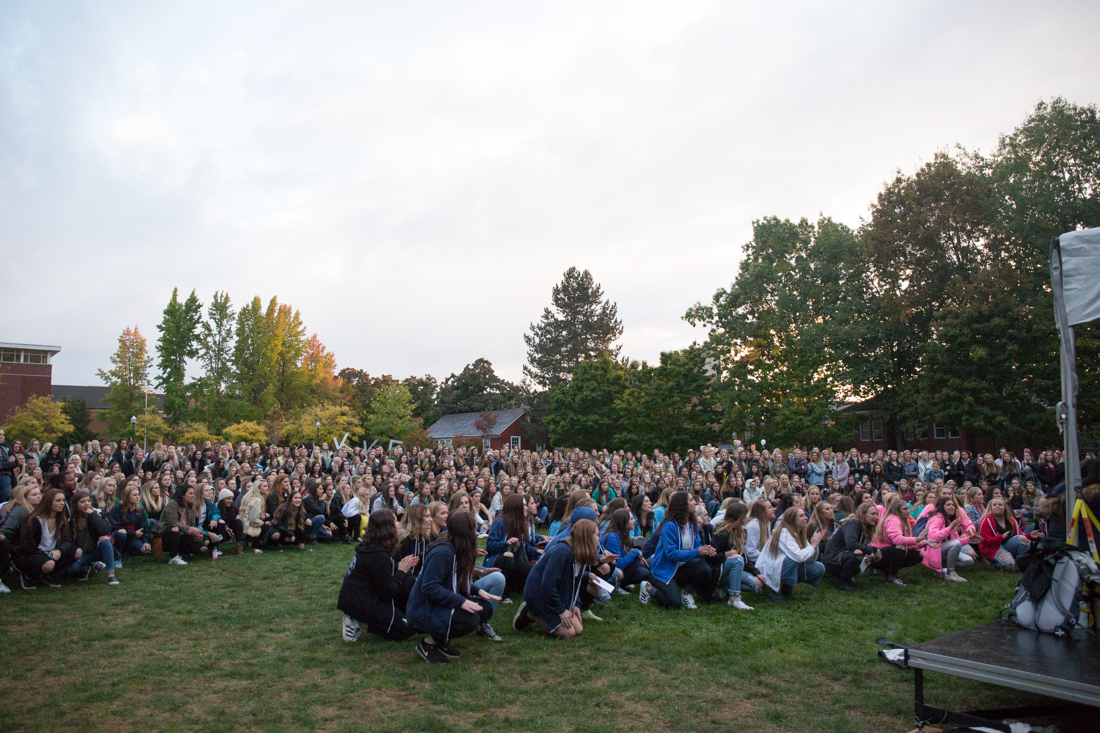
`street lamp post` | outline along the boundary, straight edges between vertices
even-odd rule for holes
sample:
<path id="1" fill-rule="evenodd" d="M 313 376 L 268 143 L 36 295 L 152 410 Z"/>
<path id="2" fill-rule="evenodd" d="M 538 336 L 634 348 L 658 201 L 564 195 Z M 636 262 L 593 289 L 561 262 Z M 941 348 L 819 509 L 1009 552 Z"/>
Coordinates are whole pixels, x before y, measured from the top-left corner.
<path id="1" fill-rule="evenodd" d="M 145 424 L 144 422 L 143 452 L 148 453 L 147 439 L 148 417 L 148 402 L 149 390 L 143 390 L 145 394 L 145 408 L 144 412 Z"/>
<path id="2" fill-rule="evenodd" d="M 315 423 L 316 432 L 315 441 L 315 445 L 319 445 L 319 432 L 321 425 L 319 421 Z"/>
<path id="3" fill-rule="evenodd" d="M 130 420 L 132 428 L 131 433 L 131 442 L 134 442 L 135 436 L 136 424 L 137 420 L 136 416 L 132 416 Z"/>

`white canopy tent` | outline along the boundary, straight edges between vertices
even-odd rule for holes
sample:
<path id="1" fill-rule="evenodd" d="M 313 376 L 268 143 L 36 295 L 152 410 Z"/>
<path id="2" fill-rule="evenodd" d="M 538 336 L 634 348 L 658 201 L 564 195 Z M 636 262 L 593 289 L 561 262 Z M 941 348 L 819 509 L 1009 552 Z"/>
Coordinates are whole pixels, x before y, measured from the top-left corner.
<path id="1" fill-rule="evenodd" d="M 1100 318 L 1100 227 L 1069 232 L 1053 239 L 1051 245 L 1050 262 L 1056 323 L 1059 329 L 1061 345 L 1061 381 L 1062 399 L 1056 407 L 1056 418 L 1064 437 L 1064 445 L 1067 527 L 1071 524 L 1080 477 L 1080 465 L 1077 434 L 1077 383 L 1075 342 L 1073 326 Z"/>

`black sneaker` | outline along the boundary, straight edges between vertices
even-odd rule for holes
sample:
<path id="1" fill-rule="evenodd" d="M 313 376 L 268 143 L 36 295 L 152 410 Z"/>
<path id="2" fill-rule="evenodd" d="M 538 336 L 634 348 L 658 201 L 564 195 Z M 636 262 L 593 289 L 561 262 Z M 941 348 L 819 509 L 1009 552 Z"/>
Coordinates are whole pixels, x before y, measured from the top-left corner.
<path id="1" fill-rule="evenodd" d="M 437 645 L 430 645 L 421 640 L 416 649 L 417 654 L 425 661 L 432 664 L 448 664 L 448 658 L 438 649 Z"/>
<path id="2" fill-rule="evenodd" d="M 522 631 L 529 627 L 532 622 L 527 613 L 527 605 L 526 601 L 521 601 L 518 608 L 513 621 L 513 628 L 517 631 Z"/>
<path id="3" fill-rule="evenodd" d="M 43 580 L 48 586 L 58 588 L 62 586 L 51 574 L 47 574 L 43 576 Z"/>
<path id="4" fill-rule="evenodd" d="M 436 648 L 444 655 L 449 658 L 457 658 L 460 656 L 460 652 L 448 642 L 441 644 L 437 643 Z"/>
<path id="5" fill-rule="evenodd" d="M 28 578 L 20 572 L 19 574 L 20 584 L 22 589 L 25 591 L 30 591 L 35 590 L 37 586 L 34 580 Z"/>
<path id="6" fill-rule="evenodd" d="M 488 622 L 484 622 L 479 625 L 478 634 L 480 636 L 485 637 L 495 642 L 502 642 L 503 638 L 499 636 Z"/>

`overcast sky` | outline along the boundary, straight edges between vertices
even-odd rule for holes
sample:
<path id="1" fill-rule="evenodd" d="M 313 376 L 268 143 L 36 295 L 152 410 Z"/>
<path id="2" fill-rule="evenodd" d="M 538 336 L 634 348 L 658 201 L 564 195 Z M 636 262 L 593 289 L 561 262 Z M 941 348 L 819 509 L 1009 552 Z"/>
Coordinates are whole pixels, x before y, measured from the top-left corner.
<path id="1" fill-rule="evenodd" d="M 400 376 L 430 373 L 441 379 L 479 357 L 489 358 L 502 376 L 518 381 L 526 354 L 522 335 L 549 302 L 551 287 L 568 267 L 588 268 L 620 310 L 624 355 L 648 360 L 706 337 L 680 320 L 686 309 L 732 281 L 754 218 L 828 215 L 856 227 L 885 180 L 956 143 L 989 152 L 1040 100 L 1059 95 L 1083 105 L 1100 102 L 1100 3 L 840 3 L 620 2 L 280 3 L 262 2 L 0 3 L 0 341 L 55 344 L 54 383 L 96 385 L 123 328 L 137 323 L 153 345 L 161 313 L 174 285 L 208 303 L 214 290 L 227 290 L 236 307 L 257 295 L 291 303 L 344 366 Z"/>

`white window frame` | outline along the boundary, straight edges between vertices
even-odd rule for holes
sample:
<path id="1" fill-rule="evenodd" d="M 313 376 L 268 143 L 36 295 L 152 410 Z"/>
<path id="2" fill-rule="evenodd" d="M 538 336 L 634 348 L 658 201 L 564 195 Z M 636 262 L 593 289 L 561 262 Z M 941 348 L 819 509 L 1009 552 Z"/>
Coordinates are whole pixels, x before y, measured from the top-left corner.
<path id="1" fill-rule="evenodd" d="M 879 420 L 875 420 L 871 422 L 872 436 L 872 440 L 876 441 L 880 441 L 884 439 L 883 421 Z"/>
<path id="2" fill-rule="evenodd" d="M 437 442 L 441 445 L 446 446 L 451 446 L 452 444 L 452 439 L 450 438 L 442 438 Z"/>
<path id="3" fill-rule="evenodd" d="M 871 423 L 868 421 L 860 424 L 859 429 L 859 440 L 862 442 L 871 442 Z"/>
<path id="4" fill-rule="evenodd" d="M 937 424 L 933 424 L 933 435 L 934 439 L 939 440 L 943 440 L 948 438 L 948 431 L 946 427 L 942 425 Z"/>
<path id="5" fill-rule="evenodd" d="M 521 436 L 514 435 L 510 437 L 510 446 L 512 450 L 521 450 Z"/>
<path id="6" fill-rule="evenodd" d="M 487 437 L 483 437 L 482 442 L 482 450 L 489 450 L 491 447 L 491 439 Z"/>
<path id="7" fill-rule="evenodd" d="M 948 428 L 947 433 L 947 437 L 950 439 L 961 439 L 961 428 L 957 427 L 955 428 Z"/>

